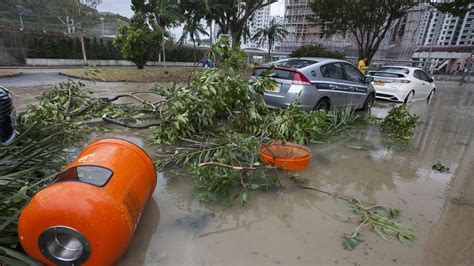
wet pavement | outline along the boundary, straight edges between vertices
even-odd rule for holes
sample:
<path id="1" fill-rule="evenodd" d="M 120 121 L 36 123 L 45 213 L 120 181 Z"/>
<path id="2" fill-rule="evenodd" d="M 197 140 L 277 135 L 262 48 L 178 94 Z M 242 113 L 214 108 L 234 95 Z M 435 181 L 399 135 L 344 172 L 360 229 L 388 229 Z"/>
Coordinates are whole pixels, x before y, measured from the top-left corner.
<path id="1" fill-rule="evenodd" d="M 402 222 L 413 227 L 418 238 L 414 247 L 407 247 L 391 236 L 387 242 L 369 230 L 362 231 L 364 242 L 351 252 L 343 249 L 341 236 L 354 230 L 357 225 L 339 222 L 333 215 L 350 213 L 344 202 L 312 191 L 303 191 L 291 182 L 284 180 L 285 188 L 253 193 L 249 204 L 243 206 L 236 204 L 230 207 L 202 204 L 196 199 L 192 180 L 188 176 L 177 173 L 160 174 L 157 188 L 147 205 L 130 247 L 118 265 L 354 265 L 474 265 L 474 148 L 472 142 L 474 131 L 474 86 L 460 87 L 455 83 L 445 83 L 439 82 L 437 94 L 431 102 L 417 101 L 409 106 L 410 111 L 419 115 L 423 123 L 417 130 L 412 142 L 406 146 L 390 144 L 375 126 L 353 131 L 350 136 L 337 142 L 311 146 L 313 153 L 313 161 L 308 169 L 300 173 L 300 177 L 308 179 L 308 185 L 351 198 L 357 198 L 365 202 L 386 205 L 400 209 Z M 152 155 L 159 150 L 145 141 L 146 132 L 114 128 L 106 136 L 123 137 L 140 145 Z M 116 91 L 145 90 L 150 84 L 98 84 L 94 90 L 102 94 L 114 95 Z M 33 102 L 42 88 L 12 88 L 13 94 L 23 98 L 16 103 L 23 105 L 27 94 Z M 378 101 L 372 112 L 375 116 L 384 117 L 394 104 Z M 439 161 L 451 169 L 449 173 L 437 173 L 430 168 Z M 360 146 L 364 149 L 355 149 L 348 146 Z"/>
<path id="2" fill-rule="evenodd" d="M 54 72 L 38 73 L 32 72 L 34 73 L 24 73 L 23 75 L 16 77 L 4 78 L 0 78 L 0 86 L 3 86 L 7 88 L 12 87 L 38 86 L 48 85 L 58 83 L 67 80 L 67 77 L 59 75 L 57 70 Z"/>

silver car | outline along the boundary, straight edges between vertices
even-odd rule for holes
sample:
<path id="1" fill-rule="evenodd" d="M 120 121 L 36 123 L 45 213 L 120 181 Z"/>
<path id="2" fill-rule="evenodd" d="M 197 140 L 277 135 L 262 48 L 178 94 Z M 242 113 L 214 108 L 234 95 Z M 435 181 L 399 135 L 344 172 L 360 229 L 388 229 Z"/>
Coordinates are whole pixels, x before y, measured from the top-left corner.
<path id="1" fill-rule="evenodd" d="M 267 105 L 272 108 L 286 108 L 296 100 L 299 99 L 299 108 L 307 111 L 323 109 L 328 110 L 335 110 L 347 107 L 358 109 L 371 110 L 375 99 L 375 92 L 374 88 L 371 84 L 373 78 L 364 76 L 356 67 L 347 61 L 325 58 L 308 58 L 289 58 L 269 63 L 255 69 L 252 78 L 254 80 L 259 76 L 263 74 L 265 70 L 269 70 L 273 79 L 277 82 L 277 86 L 264 93 L 264 99 Z"/>

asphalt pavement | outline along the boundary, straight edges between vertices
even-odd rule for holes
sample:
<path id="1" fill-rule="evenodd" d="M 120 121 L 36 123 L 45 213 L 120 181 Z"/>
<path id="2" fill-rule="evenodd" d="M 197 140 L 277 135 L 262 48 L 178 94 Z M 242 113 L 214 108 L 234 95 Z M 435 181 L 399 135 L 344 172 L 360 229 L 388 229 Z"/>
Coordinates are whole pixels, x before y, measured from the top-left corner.
<path id="1" fill-rule="evenodd" d="M 0 86 L 3 86 L 7 88 L 12 87 L 19 87 L 34 86 L 49 85 L 58 83 L 67 80 L 68 78 L 64 76 L 59 75 L 58 72 L 47 72 L 43 73 L 25 73 L 21 76 L 5 78 L 0 78 Z"/>

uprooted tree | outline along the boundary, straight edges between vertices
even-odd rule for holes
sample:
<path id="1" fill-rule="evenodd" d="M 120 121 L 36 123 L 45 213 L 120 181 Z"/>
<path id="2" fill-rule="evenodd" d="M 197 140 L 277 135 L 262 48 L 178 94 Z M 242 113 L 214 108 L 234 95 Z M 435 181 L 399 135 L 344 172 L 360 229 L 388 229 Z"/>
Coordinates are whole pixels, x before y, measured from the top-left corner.
<path id="1" fill-rule="evenodd" d="M 309 5 L 315 15 L 312 19 L 322 27 L 324 34 L 329 35 L 350 33 L 357 42 L 358 52 L 359 58 L 367 58 L 367 63 L 371 61 L 378 49 L 388 30 L 401 18 L 406 15 L 407 11 L 418 3 L 418 1 L 408 0 L 375 1 L 369 0 L 341 0 L 336 4 L 331 0 L 312 0 Z"/>

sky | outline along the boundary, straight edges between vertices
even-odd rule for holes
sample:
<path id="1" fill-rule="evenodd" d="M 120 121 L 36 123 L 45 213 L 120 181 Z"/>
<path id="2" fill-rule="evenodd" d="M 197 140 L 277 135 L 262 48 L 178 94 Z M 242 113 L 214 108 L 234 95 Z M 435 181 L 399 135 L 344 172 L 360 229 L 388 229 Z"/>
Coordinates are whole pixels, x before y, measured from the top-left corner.
<path id="1" fill-rule="evenodd" d="M 133 13 L 130 8 L 131 2 L 130 0 L 103 0 L 102 4 L 97 7 L 98 10 L 102 12 L 110 12 L 122 15 L 123 16 L 128 17 L 130 18 L 133 14 Z M 284 0 L 279 0 L 278 3 L 275 3 L 271 5 L 271 14 L 274 15 L 278 15 L 283 16 L 284 14 Z"/>

